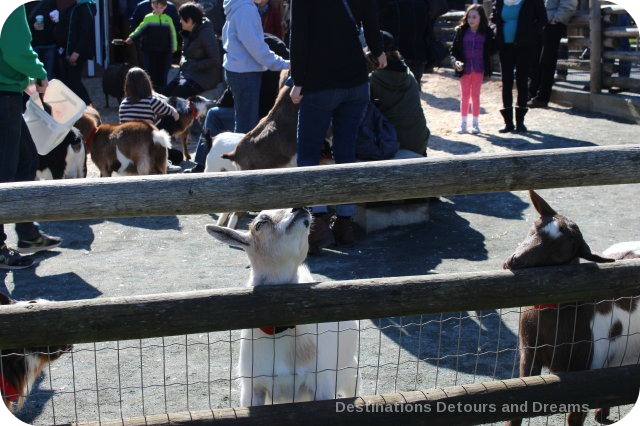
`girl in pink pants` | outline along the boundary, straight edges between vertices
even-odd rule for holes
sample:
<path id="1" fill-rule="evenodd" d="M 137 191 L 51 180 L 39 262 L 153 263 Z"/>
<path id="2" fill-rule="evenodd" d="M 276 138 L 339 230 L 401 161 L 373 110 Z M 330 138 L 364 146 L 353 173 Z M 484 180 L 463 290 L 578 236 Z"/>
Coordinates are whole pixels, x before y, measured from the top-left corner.
<path id="1" fill-rule="evenodd" d="M 490 76 L 491 72 L 490 65 L 490 55 L 495 52 L 495 44 L 493 34 L 488 25 L 488 21 L 481 4 L 472 4 L 466 11 L 458 27 L 456 27 L 456 32 L 450 53 L 452 63 L 457 75 L 460 76 L 461 98 L 460 108 L 461 116 L 460 126 L 456 129 L 458 133 L 467 133 L 467 120 L 470 103 L 472 107 L 472 120 L 471 133 L 475 134 L 480 133 L 479 122 L 481 85 L 485 76 Z"/>

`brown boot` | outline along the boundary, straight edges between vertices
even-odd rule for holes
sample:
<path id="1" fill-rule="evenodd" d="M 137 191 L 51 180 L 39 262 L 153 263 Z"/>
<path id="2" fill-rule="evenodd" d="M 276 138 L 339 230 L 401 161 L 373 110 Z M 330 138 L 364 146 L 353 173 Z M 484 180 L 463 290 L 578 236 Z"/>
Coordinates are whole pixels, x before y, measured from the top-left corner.
<path id="1" fill-rule="evenodd" d="M 330 218 L 328 213 L 320 213 L 316 214 L 313 214 L 313 219 L 308 239 L 309 243 L 309 248 L 308 255 L 314 255 L 319 254 L 322 248 L 328 247 L 335 244 L 334 236 L 330 228 Z"/>
<path id="2" fill-rule="evenodd" d="M 354 243 L 354 233 L 352 224 L 351 217 L 346 217 L 336 216 L 332 221 L 331 225 L 331 229 L 335 238 L 337 245 L 350 245 Z"/>

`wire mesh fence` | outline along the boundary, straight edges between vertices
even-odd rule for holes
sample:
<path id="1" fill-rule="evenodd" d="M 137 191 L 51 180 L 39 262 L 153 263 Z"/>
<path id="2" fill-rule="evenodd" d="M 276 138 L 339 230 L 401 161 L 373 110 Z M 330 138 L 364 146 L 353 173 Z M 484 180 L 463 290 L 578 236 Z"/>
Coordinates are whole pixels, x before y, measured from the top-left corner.
<path id="1" fill-rule="evenodd" d="M 187 412 L 239 406 L 239 376 L 235 367 L 238 363 L 241 339 L 240 330 L 147 339 L 75 345 L 72 351 L 49 365 L 36 381 L 24 406 L 16 415 L 20 419 L 31 424 L 59 424 L 133 418 L 157 414 Z M 361 320 L 358 327 L 359 395 L 374 395 L 445 387 L 518 377 L 518 324 L 521 308 L 462 312 Z M 530 419 L 529 424 L 563 425 L 564 415 Z M 613 408 L 610 419 L 620 419 L 631 407 Z M 587 424 L 596 424 L 591 415 Z"/>

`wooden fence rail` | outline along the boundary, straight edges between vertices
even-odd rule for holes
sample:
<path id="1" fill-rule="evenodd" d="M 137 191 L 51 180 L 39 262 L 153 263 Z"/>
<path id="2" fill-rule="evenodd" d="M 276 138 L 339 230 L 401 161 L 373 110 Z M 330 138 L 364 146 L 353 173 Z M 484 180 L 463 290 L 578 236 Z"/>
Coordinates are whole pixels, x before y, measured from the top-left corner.
<path id="1" fill-rule="evenodd" d="M 147 338 L 257 327 L 268 325 L 276 326 L 368 318 L 375 318 L 484 309 L 492 309 L 539 304 L 610 299 L 640 294 L 640 259 L 606 264 L 587 264 L 505 271 L 399 277 L 227 289 L 56 302 L 2 307 L 0 311 L 0 339 L 4 347 L 20 347 L 49 344 L 80 343 Z"/>
<path id="2" fill-rule="evenodd" d="M 211 424 L 236 426 L 243 425 L 306 425 L 352 425 L 375 426 L 401 425 L 460 426 L 503 421 L 516 417 L 512 413 L 516 408 L 521 416 L 532 417 L 549 415 L 572 406 L 595 408 L 636 402 L 640 385 L 640 365 L 595 370 L 518 378 L 437 389 L 322 401 L 224 409 L 176 414 L 158 415 L 103 422 L 80 423 L 76 426 L 114 426 L 207 425 Z"/>
<path id="3" fill-rule="evenodd" d="M 20 182 L 0 185 L 0 224 L 36 220 L 66 220 L 73 219 L 209 213 L 229 211 L 255 211 L 268 208 L 366 202 L 434 196 L 551 188 L 634 183 L 640 182 L 640 144 L 614 146 L 553 149 L 503 154 L 477 155 L 357 163 L 320 167 L 307 167 L 206 174 L 133 177 L 114 179 L 91 179 L 39 182 Z"/>

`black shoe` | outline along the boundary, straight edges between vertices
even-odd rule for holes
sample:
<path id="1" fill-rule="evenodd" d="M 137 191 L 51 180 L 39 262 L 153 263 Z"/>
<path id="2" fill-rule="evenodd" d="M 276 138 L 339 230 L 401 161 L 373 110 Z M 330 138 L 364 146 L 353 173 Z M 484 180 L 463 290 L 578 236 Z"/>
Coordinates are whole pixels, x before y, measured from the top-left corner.
<path id="1" fill-rule="evenodd" d="M 52 249 L 58 247 L 61 243 L 61 239 L 54 237 L 52 237 L 40 231 L 40 236 L 33 240 L 18 240 L 18 252 L 25 254 L 31 254 Z"/>
<path id="2" fill-rule="evenodd" d="M 191 168 L 190 168 L 183 170 L 183 173 L 203 173 L 205 169 L 205 167 L 204 166 L 200 164 L 196 164 L 196 165 Z"/>
<path id="3" fill-rule="evenodd" d="M 11 270 L 24 269 L 33 266 L 34 262 L 32 258 L 28 257 L 24 257 L 14 250 L 10 249 L 4 243 L 0 248 L 0 270 Z"/>
<path id="4" fill-rule="evenodd" d="M 545 108 L 548 106 L 548 102 L 541 101 L 538 97 L 534 97 L 527 103 L 527 107 L 530 108 Z"/>

